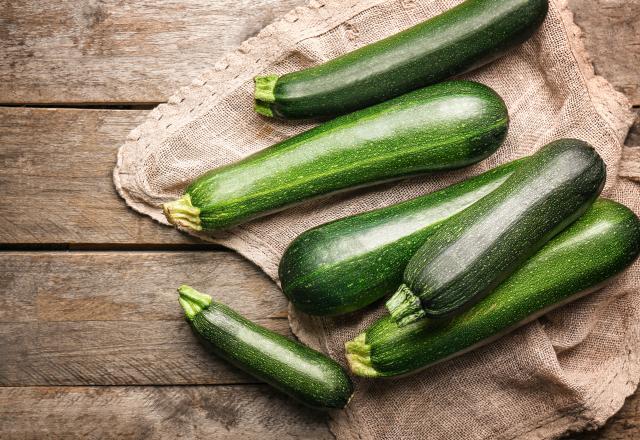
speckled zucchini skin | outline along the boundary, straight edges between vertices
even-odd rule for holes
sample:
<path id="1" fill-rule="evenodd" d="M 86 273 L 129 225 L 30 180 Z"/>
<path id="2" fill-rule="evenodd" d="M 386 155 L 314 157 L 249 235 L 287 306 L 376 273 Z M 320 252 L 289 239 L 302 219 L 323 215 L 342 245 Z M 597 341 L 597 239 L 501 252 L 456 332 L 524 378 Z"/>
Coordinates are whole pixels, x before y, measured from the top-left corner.
<path id="1" fill-rule="evenodd" d="M 432 84 L 477 68 L 498 58 L 513 47 L 527 40 L 543 22 L 548 10 L 548 0 L 468 0 L 451 10 L 397 34 L 349 53 L 318 66 L 276 77 L 272 75 L 256 78 L 256 108 L 262 114 L 291 119 L 323 117 L 343 114 L 381 102 L 427 85 Z M 270 93 L 262 94 L 258 92 L 266 86 Z M 259 83 L 265 79 L 271 84 L 264 86 Z"/>
<path id="2" fill-rule="evenodd" d="M 401 325 L 412 322 L 424 315 L 431 318 L 447 318 L 462 312 L 490 292 L 549 240 L 585 212 L 602 190 L 606 176 L 606 166 L 598 154 L 588 143 L 575 139 L 562 139 L 550 143 L 531 156 L 497 189 L 440 227 L 418 250 L 408 263 L 403 277 L 404 283 L 387 303 L 387 307 L 396 321 Z"/>
<path id="3" fill-rule="evenodd" d="M 506 164 L 444 189 L 394 205 L 330 222 L 306 231 L 295 239 L 286 250 L 279 264 L 279 276 L 284 293 L 297 309 L 312 315 L 337 315 L 360 309 L 394 291 L 401 282 L 404 269 L 410 258 L 443 221 L 466 208 L 501 185 L 525 159 L 521 159 Z"/>
<path id="4" fill-rule="evenodd" d="M 503 143 L 508 127 L 508 113 L 503 101 L 492 89 L 477 83 L 466 81 L 451 81 L 422 89 L 375 106 L 333 120 L 265 149 L 231 165 L 215 169 L 196 179 L 186 190 L 194 207 L 198 210 L 200 226 L 204 230 L 218 230 L 228 228 L 314 197 L 333 192 L 432 171 L 463 167 L 482 160 L 491 154 Z"/>
<path id="5" fill-rule="evenodd" d="M 640 254 L 640 220 L 626 207 L 614 201 L 599 198 L 582 217 L 549 242 L 491 294 L 464 313 L 445 323 L 425 319 L 400 328 L 387 315 L 371 326 L 353 342 L 347 343 L 347 354 L 355 374 L 372 377 L 396 376 L 411 373 L 484 344 L 534 319 L 550 310 L 589 292 L 628 267 Z"/>
<path id="6" fill-rule="evenodd" d="M 297 342 L 284 337 L 248 320 L 221 303 L 212 302 L 208 307 L 196 314 L 190 321 L 193 328 L 207 343 L 206 345 L 215 353 L 246 372 L 260 379 L 309 406 L 323 408 L 343 408 L 349 400 L 352 393 L 352 383 L 340 365 L 328 357 Z"/>

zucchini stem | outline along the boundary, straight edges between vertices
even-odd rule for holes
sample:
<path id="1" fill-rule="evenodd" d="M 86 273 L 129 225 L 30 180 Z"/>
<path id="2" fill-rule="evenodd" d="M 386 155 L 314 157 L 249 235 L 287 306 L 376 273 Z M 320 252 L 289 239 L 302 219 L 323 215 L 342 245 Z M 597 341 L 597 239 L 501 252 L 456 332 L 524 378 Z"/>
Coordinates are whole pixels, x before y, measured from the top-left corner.
<path id="1" fill-rule="evenodd" d="M 254 78 L 255 86 L 255 111 L 263 116 L 273 117 L 273 112 L 270 106 L 276 100 L 274 91 L 279 75 L 267 75 L 265 76 L 258 76 Z"/>
<path id="2" fill-rule="evenodd" d="M 400 327 L 404 326 L 420 319 L 424 318 L 426 314 L 422 307 L 421 300 L 405 284 L 401 284 L 401 285 L 393 296 L 387 301 L 385 305 L 391 316 L 394 321 Z"/>
<path id="3" fill-rule="evenodd" d="M 192 320 L 196 314 L 209 307 L 212 302 L 212 297 L 206 294 L 201 293 L 187 285 L 182 285 L 178 288 L 179 298 L 179 302 L 184 310 L 186 315 L 189 320 Z"/>
<path id="4" fill-rule="evenodd" d="M 372 367 L 370 354 L 371 350 L 370 345 L 366 344 L 366 333 L 362 333 L 352 340 L 345 343 L 345 352 L 349 367 L 354 374 L 358 376 L 371 378 L 378 377 L 379 373 Z"/>
<path id="5" fill-rule="evenodd" d="M 200 215 L 200 209 L 192 205 L 191 196 L 187 193 L 180 198 L 162 205 L 163 211 L 168 221 L 175 226 L 180 226 L 198 231 L 202 230 Z"/>

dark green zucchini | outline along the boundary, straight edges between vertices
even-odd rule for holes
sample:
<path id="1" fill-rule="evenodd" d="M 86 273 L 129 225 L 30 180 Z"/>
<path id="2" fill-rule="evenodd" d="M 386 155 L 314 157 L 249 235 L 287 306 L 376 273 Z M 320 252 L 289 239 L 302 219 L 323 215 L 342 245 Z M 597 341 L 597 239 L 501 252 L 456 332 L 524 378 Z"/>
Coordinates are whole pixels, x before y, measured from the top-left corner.
<path id="1" fill-rule="evenodd" d="M 435 192 L 398 204 L 333 221 L 308 230 L 299 236 L 289 245 L 280 262 L 279 275 L 283 292 L 296 308 L 311 315 L 333 315 L 347 313 L 361 308 L 394 291 L 402 281 L 402 274 L 410 258 L 443 221 L 466 208 L 501 185 L 524 159 L 506 164 L 467 180 Z"/>
<path id="2" fill-rule="evenodd" d="M 352 383 L 340 365 L 328 357 L 297 342 L 284 337 L 246 319 L 225 305 L 213 301 L 209 295 L 203 294 L 188 286 L 183 285 L 178 289 L 180 302 L 193 329 L 205 341 L 208 348 L 221 357 L 248 373 L 260 379 L 309 406 L 323 408 L 344 408 L 352 395 Z"/>
<path id="3" fill-rule="evenodd" d="M 549 144 L 530 157 L 497 189 L 442 225 L 418 250 L 408 263 L 403 276 L 404 283 L 387 302 L 387 308 L 398 325 L 404 325 L 426 316 L 432 318 L 447 318 L 461 312 L 490 292 L 550 239 L 585 212 L 602 190 L 606 178 L 605 165 L 596 151 L 585 142 L 573 139 L 562 139 Z"/>
<path id="4" fill-rule="evenodd" d="M 366 377 L 388 377 L 408 374 L 467 352 L 488 343 L 552 310 L 600 287 L 608 280 L 628 267 L 640 253 L 640 221 L 634 213 L 621 204 L 605 199 L 598 199 L 582 217 L 549 242 L 493 292 L 466 312 L 446 322 L 425 319 L 400 327 L 388 316 L 381 318 L 353 340 L 346 343 L 346 354 L 353 374 Z"/>
<path id="5" fill-rule="evenodd" d="M 260 114 L 290 119 L 323 117 L 343 114 L 381 102 L 427 85 L 432 84 L 477 68 L 498 58 L 511 48 L 527 40 L 543 22 L 548 9 L 548 0 L 467 0 L 451 10 L 397 34 L 317 66 L 280 76 L 274 75 L 259 76 L 255 80 L 255 109 Z"/>
<path id="6" fill-rule="evenodd" d="M 187 188 L 183 197 L 163 205 L 166 217 L 173 224 L 196 230 L 218 230 L 227 228 L 327 193 L 432 171 L 462 167 L 486 158 L 502 144 L 508 128 L 508 113 L 503 101 L 494 91 L 484 85 L 467 81 L 451 81 L 422 89 L 375 106 L 338 118 L 258 152 L 236 163 L 212 170 L 198 178 Z"/>

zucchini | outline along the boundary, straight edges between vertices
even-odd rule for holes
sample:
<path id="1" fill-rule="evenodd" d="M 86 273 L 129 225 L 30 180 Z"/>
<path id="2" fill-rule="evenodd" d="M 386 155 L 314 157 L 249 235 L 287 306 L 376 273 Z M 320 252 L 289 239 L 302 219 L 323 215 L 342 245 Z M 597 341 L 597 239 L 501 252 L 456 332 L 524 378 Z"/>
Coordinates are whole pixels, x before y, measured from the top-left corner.
<path id="1" fill-rule="evenodd" d="M 193 329 L 206 343 L 207 347 L 215 353 L 246 372 L 271 385 L 308 406 L 324 408 L 342 408 L 346 406 L 353 392 L 352 383 L 341 366 L 328 357 L 297 342 L 284 337 L 248 320 L 223 304 L 213 301 L 209 295 L 203 294 L 188 286 L 184 285 L 178 289 L 180 302 Z"/>
<path id="2" fill-rule="evenodd" d="M 262 115 L 291 119 L 326 117 L 346 113 L 378 103 L 427 85 L 436 83 L 479 67 L 500 57 L 513 47 L 527 40 L 543 22 L 548 10 L 548 0 L 467 0 L 449 11 L 392 36 L 311 68 L 282 75 L 259 76 L 255 78 L 255 110 Z"/>
<path id="3" fill-rule="evenodd" d="M 426 316 L 432 318 L 448 318 L 463 311 L 495 288 L 550 239 L 585 212 L 602 190 L 606 176 L 605 164 L 596 151 L 587 143 L 576 139 L 562 139 L 550 143 L 531 156 L 497 189 L 442 225 L 418 250 L 408 263 L 403 276 L 404 282 L 386 304 L 394 320 L 401 326 Z"/>
<path id="4" fill-rule="evenodd" d="M 353 374 L 366 377 L 388 377 L 408 374 L 467 352 L 488 343 L 552 310 L 595 290 L 631 264 L 640 252 L 640 221 L 634 213 L 623 205 L 607 199 L 598 199 L 582 217 L 549 242 L 491 294 L 466 312 L 445 323 L 426 319 L 400 327 L 388 316 L 381 318 L 353 340 L 345 343 L 347 358 Z"/>
<path id="5" fill-rule="evenodd" d="M 279 265 L 279 277 L 283 292 L 296 308 L 310 315 L 336 315 L 350 312 L 364 307 L 385 295 L 393 292 L 402 281 L 402 274 L 410 258 L 441 222 L 461 211 L 500 186 L 525 159 L 519 159 L 444 189 L 394 205 L 337 220 L 318 226 L 303 233 L 294 240 L 285 251 Z"/>
<path id="6" fill-rule="evenodd" d="M 188 186 L 183 197 L 163 205 L 166 218 L 173 224 L 195 230 L 221 230 L 327 193 L 432 171 L 462 167 L 482 160 L 494 152 L 504 140 L 508 127 L 508 113 L 503 101 L 493 90 L 481 84 L 467 81 L 451 81 L 422 89 L 386 102 L 333 120 L 251 155 L 236 163 L 209 171 Z"/>

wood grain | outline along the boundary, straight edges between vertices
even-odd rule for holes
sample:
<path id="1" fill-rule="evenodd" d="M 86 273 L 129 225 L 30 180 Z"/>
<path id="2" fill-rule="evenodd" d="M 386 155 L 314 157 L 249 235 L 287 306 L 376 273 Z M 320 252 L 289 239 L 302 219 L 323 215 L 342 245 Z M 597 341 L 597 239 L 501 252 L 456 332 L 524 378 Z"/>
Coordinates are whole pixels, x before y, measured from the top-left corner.
<path id="1" fill-rule="evenodd" d="M 0 184 L 3 208 L 0 212 L 0 243 L 112 243 L 128 244 L 145 243 L 197 243 L 195 239 L 139 215 L 127 207 L 116 193 L 111 177 L 116 158 L 116 150 L 131 130 L 146 117 L 147 111 L 0 108 Z"/>
<path id="2" fill-rule="evenodd" d="M 636 147 L 640 147 L 640 108 L 635 108 L 634 110 L 636 114 L 636 118 L 630 130 L 625 143 L 627 146 Z"/>
<path id="3" fill-rule="evenodd" d="M 202 71 L 213 66 L 219 57 L 295 6 L 304 4 L 305 0 L 146 0 L 127 2 L 119 0 L 63 0 L 52 2 L 38 0 L 4 1 L 0 2 L 0 89 L 0 103 L 50 103 L 157 102 L 166 100 L 178 87 L 187 84 Z"/>
<path id="4" fill-rule="evenodd" d="M 325 416 L 321 412 L 307 409 L 264 386 L 239 386 L 140 387 L 40 387 L 0 388 L 0 436 L 3 440 L 52 439 L 138 439 L 177 438 L 196 439 L 235 440 L 240 438 L 248 440 L 284 440 L 303 439 L 326 440 L 333 439 L 325 424 Z"/>
<path id="5" fill-rule="evenodd" d="M 228 252 L 151 252 L 0 252 L 0 439 L 59 438 L 165 438 L 332 439 L 323 415 L 302 407 L 208 353 L 197 344 L 175 301 L 175 287 L 186 280 L 268 327 L 290 336 L 284 317 L 285 300 L 274 285 L 251 264 Z M 305 4 L 306 0 L 144 0 L 136 2 L 117 0 L 63 0 L 55 2 L 0 0 L 0 104 L 159 103 L 217 61 L 218 57 L 294 6 Z M 192 248 L 196 241 L 132 212 L 116 194 L 110 179 L 118 144 L 146 116 L 146 111 L 67 110 L 0 108 L 0 186 L 4 208 L 0 217 L 0 244 L 71 244 L 76 248 L 100 245 L 133 249 L 142 246 L 178 245 Z M 640 106 L 640 20 L 640 0 L 568 0 L 577 24 L 582 27 L 596 70 Z M 640 394 L 635 393 L 601 431 L 571 436 L 572 440 L 630 440 L 640 438 Z M 636 121 L 627 144 L 640 146 L 640 121 Z"/>
<path id="6" fill-rule="evenodd" d="M 634 105 L 640 105 L 640 75 L 637 70 L 640 63 L 640 0 L 569 0 L 569 7 L 573 11 L 575 23 L 582 28 L 585 38 L 585 45 L 592 59 L 596 73 L 606 78 L 620 91 L 626 94 L 631 100 Z"/>
<path id="7" fill-rule="evenodd" d="M 202 242 L 158 223 L 129 209 L 115 191 L 111 175 L 118 146 L 126 136 L 146 115 L 147 111 L 14 108 L 0 108 L 0 182 L 3 204 L 12 208 L 0 210 L 0 243 L 46 244 L 103 244 L 127 246 L 136 245 L 194 245 Z M 628 139 L 628 145 L 640 145 L 640 116 Z"/>
<path id="8" fill-rule="evenodd" d="M 636 440 L 640 438 L 640 392 L 637 391 L 634 395 L 628 397 L 622 409 L 617 413 L 600 429 L 596 431 L 577 434 L 568 437 L 567 440 Z"/>
<path id="9" fill-rule="evenodd" d="M 188 0 L 146 0 L 134 2 L 123 2 L 119 0 L 66 0 L 51 2 L 36 0 L 6 1 L 0 1 L 0 94 L 0 103 L 137 103 L 166 101 L 177 88 L 187 84 L 202 71 L 212 66 L 219 57 L 292 8 L 305 4 L 306 0 Z M 577 23 L 585 30 L 586 44 L 592 56 L 596 70 L 629 95 L 635 104 L 640 104 L 640 78 L 636 68 L 640 63 L 640 21 L 636 19 L 640 14 L 640 0 L 569 0 Z"/>
<path id="10" fill-rule="evenodd" d="M 177 301 L 176 287 L 183 283 L 188 283 L 230 306 L 242 314 L 279 333 L 291 336 L 286 319 L 286 300 L 277 287 L 255 267 L 232 252 L 80 252 L 66 253 L 10 252 L 0 253 L 0 360 L 0 386 L 62 385 L 223 384 L 258 382 L 201 348 L 184 319 Z"/>

